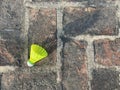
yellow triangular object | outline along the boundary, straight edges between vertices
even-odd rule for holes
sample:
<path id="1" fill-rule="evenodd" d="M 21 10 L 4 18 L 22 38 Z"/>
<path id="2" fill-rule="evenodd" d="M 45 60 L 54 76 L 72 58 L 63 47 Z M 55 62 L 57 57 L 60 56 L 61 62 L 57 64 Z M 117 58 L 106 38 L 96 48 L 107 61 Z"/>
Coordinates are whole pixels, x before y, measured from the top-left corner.
<path id="1" fill-rule="evenodd" d="M 36 44 L 32 44 L 31 47 L 30 54 L 30 58 L 27 63 L 27 65 L 31 67 L 32 66 L 37 62 L 48 56 L 48 54 L 46 50 L 42 47 Z"/>

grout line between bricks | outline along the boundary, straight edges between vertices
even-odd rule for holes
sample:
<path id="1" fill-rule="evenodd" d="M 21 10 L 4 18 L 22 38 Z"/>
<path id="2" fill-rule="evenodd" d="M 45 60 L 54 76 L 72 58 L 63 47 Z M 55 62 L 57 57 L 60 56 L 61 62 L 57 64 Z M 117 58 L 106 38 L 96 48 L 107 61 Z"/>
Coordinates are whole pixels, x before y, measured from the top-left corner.
<path id="1" fill-rule="evenodd" d="M 62 68 L 61 55 L 60 54 L 62 50 L 63 44 L 63 43 L 60 38 L 61 34 L 63 33 L 62 28 L 63 30 L 62 26 L 62 22 L 63 12 L 61 8 L 58 8 L 57 11 L 57 69 L 58 67 L 57 72 L 57 83 L 61 83 L 61 66 Z"/>
<path id="2" fill-rule="evenodd" d="M 95 63 L 95 68 L 103 68 L 110 69 L 114 69 L 119 72 L 120 72 L 120 66 L 104 66 L 97 63 Z"/>
<path id="3" fill-rule="evenodd" d="M 95 68 L 105 68 L 109 69 L 109 68 L 113 69 L 120 70 L 120 67 L 118 66 L 104 66 L 97 63 L 94 64 L 96 65 Z"/>
<path id="4" fill-rule="evenodd" d="M 27 2 L 32 2 L 32 0 L 24 0 L 23 2 L 25 6 L 26 1 Z"/>
<path id="5" fill-rule="evenodd" d="M 57 70 L 58 69 L 53 66 L 51 67 L 40 67 L 40 68 L 36 66 L 33 68 L 26 67 L 24 68 L 25 67 L 20 68 L 20 70 L 19 71 L 31 73 L 38 73 L 42 71 L 43 73 L 46 72 L 52 72 L 50 71 L 56 72 Z"/>
<path id="6" fill-rule="evenodd" d="M 78 2 L 68 2 L 64 1 L 60 2 L 38 2 L 40 3 L 36 2 L 32 2 L 32 0 L 25 0 L 25 6 L 28 7 L 41 9 L 39 8 L 58 8 L 59 6 L 64 8 L 65 7 L 84 7 L 88 5 L 88 1 Z M 107 4 L 103 4 L 103 6 L 109 5 L 113 6 L 111 5 L 115 5 L 113 3 L 109 4 L 111 3 Z M 90 4 L 90 6 L 91 6 L 91 5 Z"/>
<path id="7" fill-rule="evenodd" d="M 35 3 L 31 2 L 25 2 L 25 6 L 28 7 L 41 9 L 39 8 L 55 8 L 64 7 L 62 8 L 67 7 L 85 7 L 87 2 L 81 3 L 83 2 L 43 2 L 37 3 L 33 2 Z"/>
<path id="8" fill-rule="evenodd" d="M 61 5 L 63 8 L 66 7 L 85 7 L 87 3 L 88 2 L 83 1 L 85 2 L 62 2 Z"/>
<path id="9" fill-rule="evenodd" d="M 78 35 L 80 36 L 72 37 L 73 38 L 79 40 L 83 39 L 87 41 L 91 41 L 91 42 L 95 40 L 101 39 L 105 39 L 116 40 L 114 39 L 119 38 L 119 36 L 109 36 L 103 35 L 97 36 L 85 35 Z"/>
<path id="10" fill-rule="evenodd" d="M 87 41 L 88 43 L 87 50 L 86 48 L 87 58 L 88 60 L 87 61 L 88 75 L 88 82 L 89 90 L 91 90 L 91 85 L 92 75 L 92 71 L 95 65 L 94 60 L 94 49 L 92 43 L 92 41 Z"/>
<path id="11" fill-rule="evenodd" d="M 120 36 L 120 28 L 119 30 L 119 38 Z"/>
<path id="12" fill-rule="evenodd" d="M 117 14 L 117 16 L 119 20 L 118 19 L 119 23 L 118 28 L 120 25 L 120 1 L 118 0 L 117 0 L 115 4 L 116 4 L 117 7 L 118 5 L 116 16 Z M 119 29 L 119 38 L 120 36 L 120 27 Z"/>
<path id="13" fill-rule="evenodd" d="M 1 73 L 5 73 L 13 71 L 18 67 L 12 66 L 0 66 L 0 75 Z"/>
<path id="14" fill-rule="evenodd" d="M 24 25 L 25 30 L 23 31 L 24 35 L 23 38 L 24 36 L 25 46 L 24 59 L 27 60 L 28 58 L 28 35 L 29 23 L 29 12 L 28 8 L 25 8 L 25 22 L 24 20 L 25 23 L 25 27 Z M 25 61 L 24 63 L 26 63 Z"/>
<path id="15" fill-rule="evenodd" d="M 26 2 L 25 6 L 26 4 L 26 7 L 37 8 L 37 9 L 44 8 L 57 8 L 58 6 L 59 5 L 51 2 L 47 3 L 48 2 L 36 3 L 30 2 Z"/>

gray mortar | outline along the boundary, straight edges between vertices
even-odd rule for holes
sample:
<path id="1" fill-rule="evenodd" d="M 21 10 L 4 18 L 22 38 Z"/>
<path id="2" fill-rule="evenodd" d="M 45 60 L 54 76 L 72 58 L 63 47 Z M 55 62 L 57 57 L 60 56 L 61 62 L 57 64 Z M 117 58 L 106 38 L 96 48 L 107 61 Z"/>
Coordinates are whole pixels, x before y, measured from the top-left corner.
<path id="1" fill-rule="evenodd" d="M 61 61 L 61 57 L 60 53 L 62 49 L 63 45 L 63 44 L 60 38 L 61 34 L 63 33 L 62 28 L 62 18 L 63 14 L 61 8 L 58 8 L 57 11 L 57 66 L 55 67 L 58 67 L 57 74 L 57 82 L 60 83 L 61 81 L 61 73 L 60 75 L 61 71 L 61 67 L 62 65 Z"/>

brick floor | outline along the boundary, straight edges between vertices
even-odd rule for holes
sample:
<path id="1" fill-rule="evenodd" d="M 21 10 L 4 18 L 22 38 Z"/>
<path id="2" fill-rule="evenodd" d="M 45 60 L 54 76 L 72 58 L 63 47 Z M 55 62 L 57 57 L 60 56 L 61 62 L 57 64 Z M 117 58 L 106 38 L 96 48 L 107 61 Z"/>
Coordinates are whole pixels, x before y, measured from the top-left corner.
<path id="1" fill-rule="evenodd" d="M 41 71 L 33 73 L 29 72 L 26 72 L 21 71 L 17 72 L 13 72 L 5 74 L 2 76 L 1 89 L 4 90 L 57 90 L 57 86 L 56 79 L 57 75 L 56 77 L 56 73 L 51 71 L 52 72 L 44 72 L 44 73 Z M 27 69 L 26 71 L 28 71 Z"/>
<path id="2" fill-rule="evenodd" d="M 88 88 L 87 80 L 88 80 L 87 72 L 86 57 L 86 52 L 87 42 L 83 41 L 80 41 L 70 42 L 69 41 L 64 43 L 65 45 L 63 49 L 63 68 L 62 66 L 63 70 L 62 68 L 63 72 L 63 85 L 65 90 L 71 90 L 75 89 L 76 90 L 80 89 L 83 90 L 87 90 Z M 74 85 L 73 83 L 74 81 Z"/>
<path id="3" fill-rule="evenodd" d="M 80 2 L 87 1 L 89 0 L 61 0 L 63 1 L 67 1 L 76 2 Z"/>
<path id="4" fill-rule="evenodd" d="M 47 57 L 45 61 L 47 62 L 45 62 L 43 61 L 44 64 L 42 65 L 47 64 L 47 65 L 50 64 L 52 65 L 56 63 L 56 52 L 57 42 L 56 23 L 56 10 L 54 9 L 29 9 L 30 20 L 29 33 L 28 37 L 29 39 L 29 46 L 34 43 L 34 44 L 38 44 L 44 47 L 47 51 L 49 55 L 49 57 Z M 37 63 L 38 65 L 40 64 L 38 63 Z"/>
<path id="5" fill-rule="evenodd" d="M 109 5 L 108 7 L 102 6 L 104 7 L 89 7 L 89 6 L 85 8 L 81 7 L 80 8 L 68 7 L 64 9 L 63 26 L 65 34 L 69 36 L 75 36 L 83 34 L 98 35 L 114 35 L 118 34 L 118 27 L 117 29 L 118 22 L 118 18 L 116 21 L 116 8 L 115 6 L 111 6 Z"/>
<path id="6" fill-rule="evenodd" d="M 120 64 L 120 59 L 119 61 L 120 57 L 120 50 L 119 52 L 120 48 L 120 39 L 118 38 L 113 41 L 106 39 L 102 40 L 98 40 L 94 41 L 95 55 L 95 62 L 96 62 L 103 65 L 110 66 L 117 66 L 115 65 L 119 66 Z"/>
<path id="7" fill-rule="evenodd" d="M 120 9 L 119 0 L 0 0 L 0 90 L 119 90 L 120 88 L 120 35 L 119 31 L 120 27 L 119 23 L 120 17 Z M 30 56 L 30 46 L 33 44 L 37 44 L 45 48 L 49 55 L 45 58 L 38 62 L 32 67 L 27 67 L 27 61 Z"/>
<path id="8" fill-rule="evenodd" d="M 60 0 L 31 0 L 34 2 L 53 2 L 58 1 Z"/>
<path id="9" fill-rule="evenodd" d="M 5 1 L 0 1 L 0 66 L 9 65 L 16 65 L 21 66 L 22 61 L 23 63 L 22 53 L 24 50 L 24 46 L 23 48 L 24 43 L 20 37 L 22 29 L 25 27 L 23 27 L 23 23 L 24 17 L 23 19 L 24 13 L 23 4 L 23 0 L 19 1 L 20 0 L 14 0 L 8 1 L 10 0 L 3 0 Z"/>
<path id="10" fill-rule="evenodd" d="M 1 0 L 0 3 L 0 30 L 8 29 L 21 30 L 23 21 L 24 20 L 23 15 L 24 17 L 23 1 L 24 0 L 18 1 L 20 0 L 9 0 L 11 1 L 7 0 L 3 0 L 5 1 Z"/>
<path id="11" fill-rule="evenodd" d="M 106 69 L 102 69 L 98 68 L 100 69 L 93 70 L 92 76 L 93 74 L 93 80 L 91 81 L 92 83 L 91 82 L 92 88 L 92 90 L 119 90 L 120 89 L 119 82 L 119 72 L 113 71 L 115 70 Z"/>
<path id="12" fill-rule="evenodd" d="M 20 38 L 20 31 L 13 31 L 15 30 L 11 31 L 7 31 L 3 30 L 4 31 L 0 31 L 0 37 L 1 35 L 0 44 L 0 66 L 7 65 L 14 65 L 21 66 L 21 65 L 23 61 L 23 56 L 22 52 L 24 51 L 24 46 L 23 48 L 24 43 Z"/>

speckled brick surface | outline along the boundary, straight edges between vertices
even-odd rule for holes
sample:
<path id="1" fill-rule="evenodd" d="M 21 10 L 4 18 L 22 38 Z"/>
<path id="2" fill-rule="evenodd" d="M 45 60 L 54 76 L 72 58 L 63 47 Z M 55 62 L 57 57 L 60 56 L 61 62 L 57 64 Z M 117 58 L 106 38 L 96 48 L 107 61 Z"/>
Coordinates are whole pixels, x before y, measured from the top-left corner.
<path id="1" fill-rule="evenodd" d="M 120 1 L 118 0 L 0 0 L 0 90 L 120 90 L 120 30 Z M 30 57 L 30 48 L 32 44 L 37 44 L 45 48 L 48 53 L 48 56 L 35 64 L 32 68 L 27 65 L 27 61 Z"/>
<path id="2" fill-rule="evenodd" d="M 29 9 L 30 18 L 29 18 L 30 20 L 29 33 L 28 37 L 29 41 L 29 46 L 30 48 L 31 44 L 37 44 L 43 46 L 47 51 L 49 55 L 46 59 L 45 61 L 47 62 L 45 62 L 43 61 L 44 64 L 53 65 L 56 63 L 56 56 L 57 40 L 56 21 L 56 9 Z M 41 63 L 40 64 L 42 65 Z"/>

